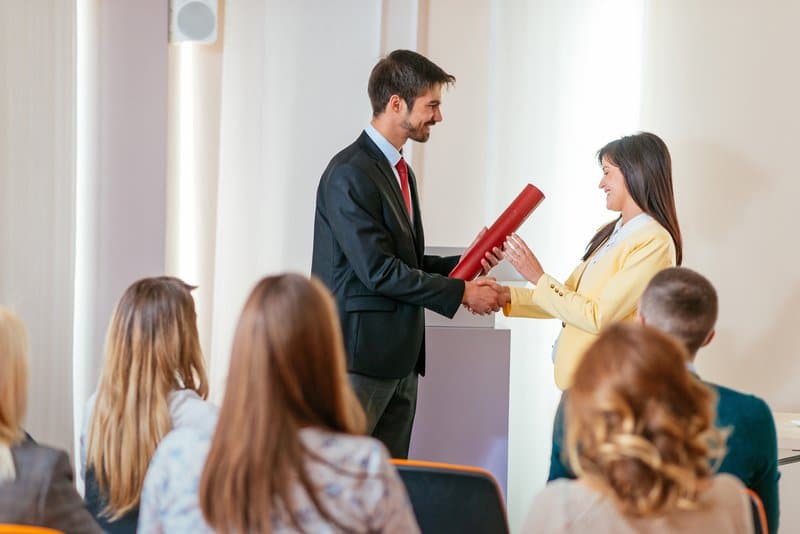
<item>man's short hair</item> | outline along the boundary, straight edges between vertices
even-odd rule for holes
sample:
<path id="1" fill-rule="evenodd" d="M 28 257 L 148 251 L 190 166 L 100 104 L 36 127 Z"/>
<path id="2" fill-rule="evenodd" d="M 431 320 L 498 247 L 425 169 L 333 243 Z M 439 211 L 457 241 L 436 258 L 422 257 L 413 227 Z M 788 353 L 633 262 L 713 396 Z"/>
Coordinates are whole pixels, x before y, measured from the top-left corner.
<path id="1" fill-rule="evenodd" d="M 661 271 L 652 279 L 641 296 L 639 304 L 639 313 L 646 323 L 670 334 L 682 341 L 692 356 L 698 351 L 714 328 L 718 313 L 718 297 L 715 289 L 709 280 L 693 270 L 682 267 L 672 267 Z"/>
<path id="2" fill-rule="evenodd" d="M 368 84 L 368 93 L 373 111 L 373 116 L 378 116 L 384 111 L 391 96 L 397 93 L 406 103 L 409 110 L 413 108 L 414 101 L 427 90 L 436 85 L 449 85 L 455 82 L 455 77 L 447 73 L 438 66 L 420 54 L 409 50 L 395 50 L 376 64 L 371 73 Z"/>

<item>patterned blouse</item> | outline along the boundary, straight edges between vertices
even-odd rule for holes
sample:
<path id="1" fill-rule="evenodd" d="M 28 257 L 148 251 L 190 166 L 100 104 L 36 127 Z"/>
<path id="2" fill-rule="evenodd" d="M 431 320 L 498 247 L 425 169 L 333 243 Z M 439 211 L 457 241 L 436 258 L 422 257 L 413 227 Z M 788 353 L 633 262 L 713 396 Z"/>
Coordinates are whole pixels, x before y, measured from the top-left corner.
<path id="1" fill-rule="evenodd" d="M 307 466 L 311 480 L 318 489 L 320 503 L 330 515 L 350 532 L 418 533 L 419 529 L 405 489 L 383 445 L 373 438 L 335 433 L 314 428 L 300 430 L 300 438 L 305 446 L 316 453 L 323 461 L 309 460 Z M 188 532 L 199 533 L 213 532 L 204 520 L 198 502 L 199 482 L 213 433 L 184 428 L 171 431 L 159 445 L 147 472 L 140 505 L 138 533 Z M 298 485 L 293 490 L 298 507 L 296 515 L 304 532 L 323 533 L 341 532 L 337 527 L 327 522 L 317 511 L 302 486 Z M 273 517 L 272 524 L 275 533 L 296 532 L 285 512 L 278 511 Z"/>

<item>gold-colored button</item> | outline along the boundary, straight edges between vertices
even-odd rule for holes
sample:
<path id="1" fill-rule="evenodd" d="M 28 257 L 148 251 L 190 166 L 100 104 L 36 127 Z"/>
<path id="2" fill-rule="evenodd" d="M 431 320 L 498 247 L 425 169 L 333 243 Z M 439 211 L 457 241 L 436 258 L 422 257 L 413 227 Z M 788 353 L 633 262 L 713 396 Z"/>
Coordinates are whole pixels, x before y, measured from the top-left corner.
<path id="1" fill-rule="evenodd" d="M 552 288 L 555 288 L 554 284 L 550 284 L 551 289 Z"/>
<path id="2" fill-rule="evenodd" d="M 563 292 L 559 292 L 559 296 L 563 296 Z"/>

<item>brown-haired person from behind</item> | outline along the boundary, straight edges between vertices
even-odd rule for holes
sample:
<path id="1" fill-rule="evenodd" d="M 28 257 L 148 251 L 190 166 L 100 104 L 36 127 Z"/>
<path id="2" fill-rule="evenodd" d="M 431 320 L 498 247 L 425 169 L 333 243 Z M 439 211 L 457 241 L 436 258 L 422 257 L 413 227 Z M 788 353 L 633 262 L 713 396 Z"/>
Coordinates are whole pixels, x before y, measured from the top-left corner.
<path id="1" fill-rule="evenodd" d="M 113 533 L 134 533 L 137 528 L 139 502 L 146 471 L 158 444 L 172 429 L 185 427 L 203 429 L 214 424 L 218 409 L 207 401 L 208 383 L 198 335 L 194 302 L 190 292 L 193 288 L 177 278 L 164 276 L 138 280 L 124 292 L 112 315 L 106 338 L 105 358 L 97 392 L 88 400 L 81 439 L 81 454 L 85 471 L 87 505 L 105 531 Z"/>
<path id="2" fill-rule="evenodd" d="M 715 394 L 692 375 L 686 367 L 687 351 L 677 340 L 655 328 L 635 323 L 618 323 L 607 328 L 589 348 L 576 369 L 573 384 L 566 399 L 567 449 L 571 465 L 578 476 L 577 480 L 560 479 L 549 484 L 535 497 L 524 529 L 525 533 L 577 532 L 612 533 L 722 532 L 729 533 L 752 533 L 753 527 L 749 498 L 739 480 L 729 474 L 713 475 L 714 468 L 725 454 L 725 433 L 715 427 Z"/>
<path id="3" fill-rule="evenodd" d="M 322 283 L 295 273 L 262 278 L 250 294 L 239 319 L 234 338 L 225 394 L 214 436 L 179 431 L 168 436 L 160 446 L 149 469 L 142 499 L 140 527 L 141 532 L 205 532 L 232 533 L 307 532 L 359 532 L 414 533 L 419 531 L 404 487 L 382 442 L 364 435 L 365 415 L 348 382 L 342 336 L 334 300 Z"/>
<path id="4" fill-rule="evenodd" d="M 14 313 L 4 308 L 0 308 L 0 523 L 33 525 L 55 529 L 71 533 L 101 533 L 100 528 L 86 509 L 74 486 L 73 472 L 66 452 L 36 444 L 26 439 L 21 424 L 26 411 L 28 387 L 27 337 L 24 325 Z"/>

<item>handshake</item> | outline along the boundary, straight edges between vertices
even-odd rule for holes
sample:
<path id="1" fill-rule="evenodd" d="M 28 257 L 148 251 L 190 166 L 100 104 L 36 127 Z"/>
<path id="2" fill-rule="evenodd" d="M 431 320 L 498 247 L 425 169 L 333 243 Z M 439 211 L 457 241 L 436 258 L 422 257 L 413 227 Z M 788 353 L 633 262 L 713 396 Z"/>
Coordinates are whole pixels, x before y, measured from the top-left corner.
<path id="1" fill-rule="evenodd" d="M 493 277 L 482 277 L 474 280 L 465 282 L 465 288 L 461 303 L 474 314 L 481 315 L 485 315 L 491 312 L 498 312 L 510 299 L 510 288 L 499 285 Z"/>
<path id="2" fill-rule="evenodd" d="M 528 246 L 516 233 L 509 235 L 503 245 L 503 249 L 496 247 L 485 253 L 485 257 L 481 261 L 482 270 L 481 274 L 486 274 L 504 258 L 528 281 L 535 284 L 544 273 L 543 269 L 538 259 Z M 462 299 L 462 304 L 474 314 L 485 315 L 491 312 L 498 312 L 511 298 L 510 287 L 498 285 L 494 278 L 482 276 L 472 281 L 465 282 L 465 289 Z M 485 227 L 478 235 L 473 245 L 487 231 Z"/>

